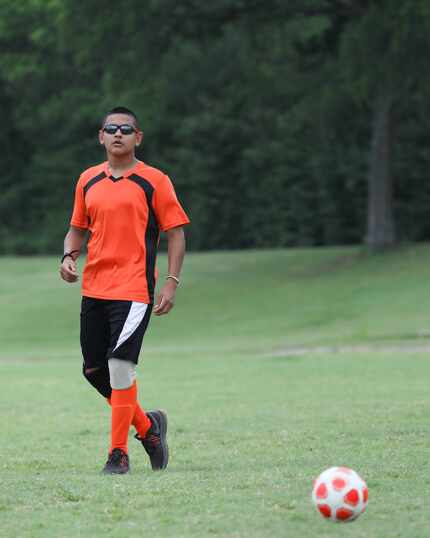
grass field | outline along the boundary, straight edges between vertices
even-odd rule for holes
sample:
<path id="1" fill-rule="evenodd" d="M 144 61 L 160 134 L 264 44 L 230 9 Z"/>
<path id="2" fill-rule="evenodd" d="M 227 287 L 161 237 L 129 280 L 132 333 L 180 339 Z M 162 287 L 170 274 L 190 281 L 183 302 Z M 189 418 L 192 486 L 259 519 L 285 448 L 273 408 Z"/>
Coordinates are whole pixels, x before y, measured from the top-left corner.
<path id="1" fill-rule="evenodd" d="M 146 408 L 163 407 L 169 412 L 170 467 L 163 473 L 153 473 L 140 445 L 130 438 L 132 473 L 124 478 L 100 475 L 105 460 L 109 430 L 109 408 L 80 376 L 81 359 L 78 338 L 79 288 L 60 282 L 56 258 L 2 258 L 0 289 L 0 393 L 1 425 L 0 448 L 0 536 L 21 538 L 144 537 L 206 538 L 309 537 L 423 538 L 430 536 L 429 500 L 430 432 L 430 390 L 429 247 L 421 245 L 370 258 L 355 248 L 278 250 L 188 255 L 175 309 L 168 317 L 153 318 L 144 345 L 139 372 L 140 397 Z M 357 470 L 368 482 L 370 497 L 367 513 L 353 524 L 337 525 L 324 521 L 309 502 L 313 477 L 331 465 L 347 465 Z M 165 258 L 160 258 L 160 273 L 164 272 Z"/>

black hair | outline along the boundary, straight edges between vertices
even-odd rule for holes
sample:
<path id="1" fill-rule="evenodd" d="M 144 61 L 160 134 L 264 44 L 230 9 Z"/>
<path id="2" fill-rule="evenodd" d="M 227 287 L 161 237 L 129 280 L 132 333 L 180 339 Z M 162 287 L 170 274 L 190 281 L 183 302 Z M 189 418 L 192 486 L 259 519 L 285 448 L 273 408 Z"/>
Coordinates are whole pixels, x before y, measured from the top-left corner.
<path id="1" fill-rule="evenodd" d="M 103 117 L 102 126 L 105 124 L 107 117 L 113 114 L 122 114 L 127 115 L 133 118 L 135 125 L 135 127 L 139 129 L 139 124 L 138 119 L 136 115 L 133 111 L 126 107 L 122 106 L 117 106 L 113 108 Z"/>

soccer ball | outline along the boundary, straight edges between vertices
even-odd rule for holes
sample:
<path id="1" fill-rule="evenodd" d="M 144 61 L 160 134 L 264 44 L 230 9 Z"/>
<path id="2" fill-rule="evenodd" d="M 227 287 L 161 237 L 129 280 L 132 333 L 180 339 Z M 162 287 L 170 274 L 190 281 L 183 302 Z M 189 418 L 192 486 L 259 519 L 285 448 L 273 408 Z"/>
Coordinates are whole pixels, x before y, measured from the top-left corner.
<path id="1" fill-rule="evenodd" d="M 368 500 L 368 489 L 364 480 L 352 469 L 345 467 L 331 467 L 320 474 L 314 482 L 312 494 L 312 499 L 314 504 L 323 517 L 338 522 L 349 522 L 355 520 L 359 515 L 365 511 Z"/>

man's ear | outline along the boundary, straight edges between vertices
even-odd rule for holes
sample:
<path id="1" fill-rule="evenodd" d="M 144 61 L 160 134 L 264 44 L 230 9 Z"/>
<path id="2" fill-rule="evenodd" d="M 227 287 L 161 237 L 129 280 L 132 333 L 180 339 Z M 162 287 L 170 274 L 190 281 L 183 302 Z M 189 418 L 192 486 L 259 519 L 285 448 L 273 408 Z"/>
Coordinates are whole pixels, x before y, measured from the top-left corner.
<path id="1" fill-rule="evenodd" d="M 136 135 L 136 141 L 135 145 L 136 147 L 140 146 L 143 141 L 143 133 L 140 131 L 138 131 Z"/>

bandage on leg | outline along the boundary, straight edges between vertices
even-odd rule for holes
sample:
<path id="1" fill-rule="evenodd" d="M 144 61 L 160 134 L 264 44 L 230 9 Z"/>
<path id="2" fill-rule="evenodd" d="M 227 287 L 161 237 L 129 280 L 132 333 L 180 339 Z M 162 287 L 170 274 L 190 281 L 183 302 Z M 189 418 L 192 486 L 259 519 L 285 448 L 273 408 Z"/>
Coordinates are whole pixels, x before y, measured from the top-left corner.
<path id="1" fill-rule="evenodd" d="M 136 366 L 133 362 L 115 358 L 111 358 L 108 360 L 108 364 L 111 389 L 123 390 L 132 386 L 136 378 Z"/>

